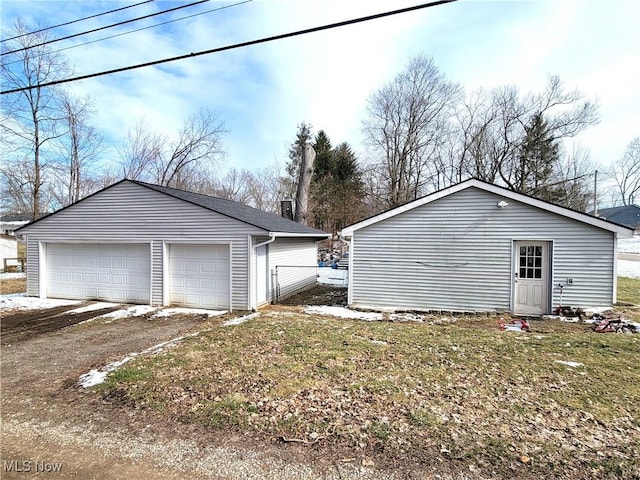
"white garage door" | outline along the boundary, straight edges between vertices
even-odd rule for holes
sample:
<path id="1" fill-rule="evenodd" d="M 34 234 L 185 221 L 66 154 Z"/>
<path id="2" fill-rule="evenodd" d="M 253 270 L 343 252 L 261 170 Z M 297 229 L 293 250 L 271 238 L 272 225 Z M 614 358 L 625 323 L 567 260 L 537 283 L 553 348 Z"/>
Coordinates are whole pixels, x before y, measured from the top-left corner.
<path id="1" fill-rule="evenodd" d="M 170 246 L 169 251 L 170 284 L 169 291 L 171 304 L 180 306 L 202 308 L 225 309 L 230 308 L 230 292 L 229 247 L 225 245 L 181 245 L 175 244 Z"/>
<path id="2" fill-rule="evenodd" d="M 139 303 L 148 304 L 150 300 L 150 252 L 148 244 L 61 244 L 49 243 L 46 248 L 47 296 L 52 298 L 93 299 L 124 303 Z"/>

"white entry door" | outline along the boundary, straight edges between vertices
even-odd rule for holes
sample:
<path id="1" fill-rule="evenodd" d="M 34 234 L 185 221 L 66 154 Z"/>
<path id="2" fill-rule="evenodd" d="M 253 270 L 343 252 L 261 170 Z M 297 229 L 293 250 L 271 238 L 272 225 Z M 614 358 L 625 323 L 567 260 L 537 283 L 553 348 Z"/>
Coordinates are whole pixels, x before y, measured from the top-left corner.
<path id="1" fill-rule="evenodd" d="M 514 313 L 522 315 L 541 315 L 547 313 L 549 278 L 549 251 L 548 242 L 524 241 L 515 241 L 515 253 L 514 292 L 515 296 L 514 303 Z"/>
<path id="2" fill-rule="evenodd" d="M 51 298 L 86 299 L 94 299 L 114 302 L 147 304 L 150 300 L 150 253 L 149 244 L 66 244 L 48 243 L 46 247 L 46 266 L 47 296 Z"/>
<path id="3" fill-rule="evenodd" d="M 256 248 L 256 304 L 260 305 L 267 302 L 269 300 L 268 296 L 269 274 L 268 270 L 267 251 L 268 245 L 264 245 Z"/>
<path id="4" fill-rule="evenodd" d="M 169 259 L 170 281 L 169 289 L 170 303 L 177 306 L 216 309 L 230 309 L 230 258 L 228 245 L 191 245 L 171 244 L 169 250 Z"/>

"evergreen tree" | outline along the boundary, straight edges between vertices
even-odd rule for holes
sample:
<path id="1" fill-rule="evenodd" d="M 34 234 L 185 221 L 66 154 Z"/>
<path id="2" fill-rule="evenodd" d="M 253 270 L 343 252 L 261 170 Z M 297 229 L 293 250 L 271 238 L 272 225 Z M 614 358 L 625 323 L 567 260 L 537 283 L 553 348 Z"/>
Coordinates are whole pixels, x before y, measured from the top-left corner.
<path id="1" fill-rule="evenodd" d="M 534 114 L 531 119 L 529 125 L 525 127 L 525 135 L 518 152 L 518 169 L 514 174 L 516 190 L 529 195 L 548 201 L 554 201 L 557 192 L 551 186 L 553 175 L 560 160 L 559 145 L 550 133 L 548 126 L 541 114 Z"/>
<path id="2" fill-rule="evenodd" d="M 348 225 L 354 223 L 362 218 L 364 211 L 364 184 L 362 180 L 362 174 L 358 166 L 356 157 L 349 145 L 345 142 L 337 146 L 333 151 L 334 159 L 332 173 L 332 195 L 331 224 L 332 232 L 335 233 Z"/>
<path id="3" fill-rule="evenodd" d="M 315 138 L 314 148 L 316 152 L 311 188 L 311 206 L 313 225 L 317 228 L 324 230 L 328 229 L 329 213 L 331 207 L 332 185 L 334 157 L 331 142 L 327 134 L 322 130 L 318 132 Z"/>

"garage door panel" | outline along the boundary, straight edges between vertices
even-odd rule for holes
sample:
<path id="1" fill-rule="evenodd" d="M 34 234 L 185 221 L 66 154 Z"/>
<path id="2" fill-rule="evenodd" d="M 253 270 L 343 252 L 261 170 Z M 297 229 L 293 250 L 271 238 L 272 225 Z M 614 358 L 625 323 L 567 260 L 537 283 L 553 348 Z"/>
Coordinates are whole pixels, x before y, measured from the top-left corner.
<path id="1" fill-rule="evenodd" d="M 79 299 L 95 299 L 118 302 L 148 303 L 150 299 L 150 252 L 148 244 L 53 244 L 47 244 L 47 296 L 52 297 Z"/>
<path id="2" fill-rule="evenodd" d="M 172 304 L 189 307 L 226 309 L 230 307 L 229 303 L 230 287 L 229 258 L 229 247 L 225 245 L 171 245 L 169 249 L 169 268 L 170 272 L 169 299 Z"/>

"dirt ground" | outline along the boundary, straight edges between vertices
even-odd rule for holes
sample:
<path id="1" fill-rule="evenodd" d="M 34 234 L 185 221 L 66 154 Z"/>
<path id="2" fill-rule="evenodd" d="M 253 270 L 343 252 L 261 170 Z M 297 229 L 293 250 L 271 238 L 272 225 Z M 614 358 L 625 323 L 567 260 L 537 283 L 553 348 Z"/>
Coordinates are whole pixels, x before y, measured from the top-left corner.
<path id="1" fill-rule="evenodd" d="M 77 385 L 79 376 L 95 368 L 187 333 L 211 326 L 202 316 L 175 316 L 154 318 L 150 315 L 114 320 L 103 319 L 87 320 L 106 312 L 101 310 L 75 315 L 65 313 L 79 305 L 37 311 L 3 312 L 1 346 L 1 433 L 0 442 L 1 478 L 156 479 L 210 478 L 214 479 L 367 478 L 417 478 L 406 472 L 400 476 L 387 471 L 383 476 L 363 459 L 337 457 L 296 444 L 268 444 L 243 435 L 225 435 L 158 418 L 146 412 L 118 408 L 91 395 Z"/>
<path id="2" fill-rule="evenodd" d="M 347 306 L 347 288 L 337 287 L 333 288 L 322 285 L 317 285 L 309 289 L 286 299 L 281 302 L 282 305 L 326 305 Z"/>

